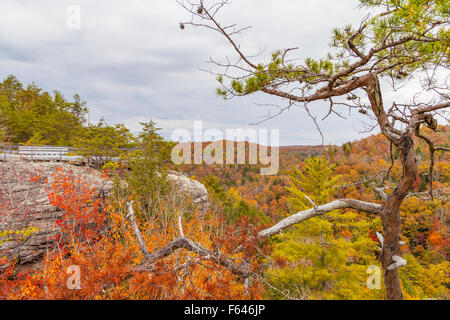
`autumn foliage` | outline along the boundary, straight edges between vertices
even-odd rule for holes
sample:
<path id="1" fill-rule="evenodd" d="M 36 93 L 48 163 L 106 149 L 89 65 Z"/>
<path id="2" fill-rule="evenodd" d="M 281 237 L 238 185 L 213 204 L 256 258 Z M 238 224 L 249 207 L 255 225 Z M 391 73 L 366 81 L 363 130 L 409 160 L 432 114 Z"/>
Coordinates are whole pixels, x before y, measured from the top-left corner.
<path id="1" fill-rule="evenodd" d="M 257 232 L 297 211 L 311 207 L 306 195 L 319 205 L 343 196 L 379 202 L 372 183 L 384 178 L 379 173 L 390 169 L 389 146 L 381 136 L 373 136 L 341 147 L 318 148 L 314 147 L 285 148 L 281 153 L 281 172 L 275 176 L 259 176 L 254 168 L 247 165 L 219 168 L 212 166 L 185 166 L 178 169 L 194 176 L 208 187 L 211 207 L 207 212 L 202 214 L 180 200 L 177 191 L 146 200 L 146 205 L 132 192 L 113 192 L 109 198 L 100 197 L 97 191 L 85 179 L 59 169 L 46 181 L 48 200 L 65 214 L 55 222 L 56 232 L 52 246 L 35 270 L 27 271 L 17 267 L 14 261 L 0 257 L 0 299 L 313 299 L 383 299 L 384 290 L 368 290 L 366 283 L 368 266 L 379 265 L 379 243 L 375 232 L 383 232 L 379 217 L 344 208 L 304 222 L 260 244 L 254 241 Z M 400 272 L 404 296 L 408 299 L 448 298 L 449 237 L 447 224 L 449 207 L 441 198 L 422 200 L 427 194 L 427 172 L 429 160 L 420 150 L 426 147 L 418 142 L 416 152 L 421 165 L 412 195 L 405 200 L 401 208 L 402 224 L 402 254 L 408 263 Z M 186 250 L 179 250 L 155 262 L 150 272 L 134 271 L 145 260 L 127 216 L 127 202 L 135 200 L 134 207 L 139 228 L 149 251 L 156 252 L 181 235 L 177 219 L 182 213 L 182 226 L 185 236 L 214 252 L 220 251 L 239 263 L 244 260 L 251 262 L 252 275 L 247 283 L 214 260 Z M 448 155 L 440 154 L 435 158 L 434 187 L 445 195 L 448 178 Z M 396 162 L 391 168 L 391 175 L 386 181 L 388 194 L 402 173 Z M 75 276 L 73 265 L 80 269 L 80 289 L 73 288 Z M 26 179 L 37 183 L 43 179 L 36 174 Z M 448 133 L 443 127 L 444 134 L 436 134 L 433 138 L 443 140 Z M 13 206 L 7 201 L 2 201 L 2 206 Z"/>
<path id="2" fill-rule="evenodd" d="M 134 272 L 133 268 L 143 260 L 143 256 L 135 239 L 135 235 L 126 217 L 125 200 L 112 200 L 102 203 L 100 199 L 95 199 L 96 190 L 92 188 L 80 177 L 74 177 L 71 173 L 58 170 L 54 175 L 48 194 L 51 203 L 64 211 L 64 217 L 57 221 L 59 232 L 55 239 L 55 246 L 44 258 L 40 267 L 35 271 L 19 276 L 12 267 L 2 273 L 0 280 L 0 297 L 10 299 L 256 299 L 261 298 L 261 289 L 258 282 L 254 281 L 246 288 L 244 282 L 228 270 L 211 259 L 203 258 L 186 251 L 179 251 L 156 263 L 152 272 Z M 184 232 L 190 238 L 208 248 L 217 248 L 239 260 L 243 254 L 230 252 L 242 238 L 230 232 L 229 227 L 224 227 L 222 218 L 210 215 L 200 218 L 197 212 L 192 217 L 186 218 L 183 224 Z M 175 223 L 169 223 L 161 228 L 162 218 L 165 214 L 162 202 L 160 215 L 139 220 L 139 225 L 149 251 L 158 250 L 177 237 L 178 230 Z M 80 289 L 74 289 L 70 285 L 71 277 L 70 266 L 78 266 L 80 271 Z M 249 230 L 246 226 L 242 224 L 242 230 Z"/>

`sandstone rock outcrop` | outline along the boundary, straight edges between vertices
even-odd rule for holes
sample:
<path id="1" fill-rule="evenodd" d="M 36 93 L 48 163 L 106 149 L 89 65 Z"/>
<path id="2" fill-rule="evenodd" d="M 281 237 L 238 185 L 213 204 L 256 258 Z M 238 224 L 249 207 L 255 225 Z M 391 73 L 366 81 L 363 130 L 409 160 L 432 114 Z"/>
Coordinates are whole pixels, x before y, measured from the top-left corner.
<path id="1" fill-rule="evenodd" d="M 192 198 L 194 203 L 198 208 L 199 210 L 203 212 L 207 209 L 209 205 L 208 200 L 208 193 L 206 187 L 201 183 L 197 181 L 180 174 L 170 173 L 168 176 L 169 180 L 173 182 L 174 184 L 179 186 L 181 191 L 186 193 Z"/>
<path id="2" fill-rule="evenodd" d="M 40 230 L 34 233 L 24 241 L 0 241 L 0 256 L 15 257 L 20 265 L 36 263 L 41 259 L 49 247 L 57 229 L 56 221 L 62 217 L 63 213 L 60 209 L 51 205 L 47 195 L 48 189 L 52 181 L 52 175 L 59 168 L 76 176 L 80 176 L 91 186 L 96 188 L 99 197 L 104 197 L 109 193 L 113 186 L 112 182 L 102 178 L 101 173 L 95 170 L 65 163 L 45 162 L 33 162 L 17 161 L 0 163 L 0 232 L 6 230 L 20 230 L 24 228 L 36 227 Z M 178 186 L 180 191 L 191 196 L 195 205 L 203 212 L 208 206 L 208 196 L 206 188 L 200 183 L 179 174 L 171 173 L 168 178 Z"/>
<path id="3" fill-rule="evenodd" d="M 39 163 L 18 161 L 16 162 L 8 162 L 0 164 L 0 230 L 20 230 L 24 228 L 35 227 L 39 230 L 24 241 L 0 242 L 0 254 L 7 257 L 16 257 L 20 265 L 36 262 L 43 256 L 56 232 L 56 222 L 64 214 L 61 210 L 51 205 L 47 194 L 48 188 L 53 180 L 51 175 L 56 172 L 56 168 L 61 168 L 66 172 L 70 172 L 75 176 L 80 176 L 98 191 L 98 196 L 104 196 L 111 190 L 112 184 L 102 178 L 100 173 L 94 170 L 64 163 L 44 162 Z"/>

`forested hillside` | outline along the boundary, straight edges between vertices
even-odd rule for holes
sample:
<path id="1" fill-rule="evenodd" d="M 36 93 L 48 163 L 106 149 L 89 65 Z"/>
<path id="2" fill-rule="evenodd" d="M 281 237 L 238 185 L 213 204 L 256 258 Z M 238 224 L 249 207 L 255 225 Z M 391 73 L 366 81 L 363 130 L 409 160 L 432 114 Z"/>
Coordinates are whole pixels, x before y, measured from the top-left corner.
<path id="1" fill-rule="evenodd" d="M 87 121 L 86 117 L 88 111 L 85 104 L 78 95 L 73 96 L 73 101 L 68 101 L 61 93 L 56 90 L 52 93 L 45 92 L 34 83 L 24 86 L 15 76 L 9 76 L 0 83 L 0 140 L 6 142 L 36 145 L 43 144 L 67 146 L 73 146 L 77 138 L 81 136 Z"/>
<path id="2" fill-rule="evenodd" d="M 42 259 L 42 264 L 36 269 L 17 268 L 14 259 L 0 259 L 0 298 L 19 299 L 362 299 L 383 299 L 386 295 L 383 285 L 369 289 L 367 282 L 369 269 L 380 265 L 380 242 L 377 233 L 384 233 L 379 215 L 352 209 L 337 209 L 297 224 L 267 239 L 257 238 L 259 232 L 298 212 L 342 198 L 351 198 L 380 203 L 383 194 L 390 194 L 402 175 L 399 151 L 381 134 L 335 146 L 280 147 L 280 170 L 276 176 L 259 175 L 260 165 L 173 165 L 170 160 L 170 148 L 174 145 L 160 137 L 155 123 L 142 124 L 142 132 L 134 137 L 123 125 L 86 124 L 87 105 L 77 95 L 71 103 L 57 93 L 51 94 L 43 92 L 35 84 L 25 87 L 11 75 L 0 84 L 0 99 L 3 143 L 41 144 L 71 146 L 78 146 L 82 153 L 104 155 L 103 162 L 95 167 L 115 185 L 107 200 L 96 199 L 96 190 L 83 179 L 68 171 L 60 170 L 43 180 L 43 173 L 33 171 L 23 178 L 30 184 L 45 185 L 49 202 L 63 212 L 54 235 L 54 245 Z M 401 251 L 408 264 L 399 270 L 403 293 L 406 299 L 449 299 L 449 155 L 443 152 L 435 152 L 430 176 L 430 154 L 424 141 L 416 139 L 414 143 L 419 169 L 416 179 L 401 207 Z M 0 247 L 5 248 L 13 241 L 25 241 L 39 230 L 31 226 L 18 229 L 5 223 L 5 213 L 16 210 L 21 200 L 9 197 L 7 172 L 0 175 Z M 175 170 L 205 184 L 209 193 L 209 210 L 200 212 L 192 201 L 166 180 L 169 170 Z M 423 132 L 437 144 L 448 147 L 449 126 L 438 126 L 435 131 L 423 127 Z M 67 275 L 74 265 L 81 272 L 80 289 L 67 288 Z M 122 161 L 112 163 L 108 157 L 118 155 Z M 376 192 L 382 185 L 384 193 Z"/>
<path id="3" fill-rule="evenodd" d="M 262 217 L 259 221 L 275 221 L 311 206 L 304 193 L 318 205 L 334 199 L 343 198 L 368 199 L 372 201 L 381 200 L 374 189 L 381 185 L 394 186 L 402 174 L 398 161 L 398 152 L 393 148 L 391 156 L 389 144 L 382 135 L 374 135 L 361 140 L 349 142 L 340 146 L 282 147 L 280 153 L 280 170 L 277 176 L 260 176 L 258 167 L 253 165 L 219 166 L 183 166 L 183 170 L 209 186 L 210 193 L 222 203 L 224 214 L 234 219 L 239 216 Z M 274 289 L 268 291 L 268 297 L 282 298 L 351 299 L 382 298 L 383 294 L 377 290 L 369 291 L 364 287 L 367 266 L 376 265 L 379 254 L 376 232 L 382 232 L 381 220 L 375 216 L 351 210 L 342 210 L 320 218 L 315 218 L 303 223 L 274 240 L 271 255 L 272 266 L 267 272 Z M 430 162 L 427 143 L 416 140 L 416 153 L 420 169 L 415 183 L 401 209 L 402 223 L 402 252 L 409 263 L 401 273 L 402 284 L 407 298 L 448 298 L 449 222 L 449 158 L 448 153 L 436 153 L 432 181 L 429 176 Z M 436 133 L 426 129 L 426 133 L 437 143 L 448 146 L 450 128 L 440 126 Z M 432 199 L 429 193 L 431 182 L 435 191 Z"/>
<path id="4" fill-rule="evenodd" d="M 120 124 L 114 125 L 107 124 L 103 119 L 94 124 L 88 122 L 88 109 L 85 102 L 76 93 L 70 101 L 55 89 L 52 93 L 44 91 L 34 83 L 24 86 L 16 77 L 11 75 L 0 83 L 0 144 L 7 145 L 19 144 L 24 145 L 41 145 L 64 146 L 76 148 L 78 154 L 85 156 L 95 155 L 100 157 L 100 162 L 106 161 L 112 157 L 118 157 L 123 149 L 139 145 L 138 137 L 133 137 L 127 128 Z"/>

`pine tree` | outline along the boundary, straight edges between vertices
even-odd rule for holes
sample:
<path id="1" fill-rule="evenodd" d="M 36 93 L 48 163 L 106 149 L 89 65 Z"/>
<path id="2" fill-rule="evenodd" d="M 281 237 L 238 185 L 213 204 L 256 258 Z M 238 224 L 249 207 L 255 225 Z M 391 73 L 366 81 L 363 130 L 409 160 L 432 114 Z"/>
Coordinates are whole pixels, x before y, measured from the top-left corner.
<path id="1" fill-rule="evenodd" d="M 111 160 L 114 157 L 119 157 L 123 152 L 123 148 L 130 148 L 132 141 L 132 136 L 127 128 L 122 125 L 117 125 L 111 126 L 105 123 L 105 122 L 102 118 L 97 125 L 89 125 L 83 132 L 82 136 L 76 140 L 77 153 L 90 159 L 96 167 L 100 168 L 104 164 Z"/>
<path id="2" fill-rule="evenodd" d="M 139 199 L 145 207 L 151 211 L 151 203 L 159 196 L 169 191 L 169 185 L 167 181 L 168 166 L 171 162 L 171 151 L 173 143 L 165 141 L 158 132 L 160 128 L 156 127 L 156 123 L 152 121 L 145 123 L 140 123 L 143 127 L 141 132 L 136 139 L 136 149 L 132 150 L 123 156 L 130 169 L 127 179 L 130 189 Z"/>
<path id="3" fill-rule="evenodd" d="M 275 262 L 267 273 L 270 285 L 267 294 L 270 298 L 281 299 L 366 299 L 383 297 L 383 290 L 369 290 L 366 283 L 368 276 L 366 272 L 369 265 L 376 265 L 376 244 L 369 236 L 370 231 L 382 225 L 380 219 L 370 220 L 355 212 L 349 211 L 342 213 L 337 210 L 329 213 L 325 216 L 309 219 L 291 229 L 278 238 L 273 250 L 272 256 Z M 305 167 L 301 170 L 295 168 L 290 175 L 292 185 L 286 189 L 290 192 L 289 202 L 293 209 L 301 211 L 312 206 L 306 196 L 318 205 L 327 202 L 332 199 L 335 188 L 342 176 L 333 174 L 334 166 L 322 158 L 315 157 L 307 159 Z"/>
<path id="4" fill-rule="evenodd" d="M 338 175 L 333 175 L 333 170 L 336 165 L 330 165 L 328 161 L 318 157 L 314 157 L 306 159 L 306 165 L 302 171 L 294 167 L 290 175 L 291 185 L 287 189 L 290 194 L 289 201 L 292 207 L 296 211 L 300 211 L 311 207 L 310 203 L 305 196 L 306 193 L 317 205 L 325 203 L 330 200 L 335 191 L 334 187 L 342 177 Z"/>

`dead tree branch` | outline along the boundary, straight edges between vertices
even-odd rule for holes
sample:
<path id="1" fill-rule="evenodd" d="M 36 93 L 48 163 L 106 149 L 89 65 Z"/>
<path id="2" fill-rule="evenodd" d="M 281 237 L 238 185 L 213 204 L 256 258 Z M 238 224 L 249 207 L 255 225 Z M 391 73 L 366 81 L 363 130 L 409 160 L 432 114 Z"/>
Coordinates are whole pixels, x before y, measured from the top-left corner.
<path id="1" fill-rule="evenodd" d="M 154 263 L 158 260 L 166 257 L 180 249 L 184 249 L 196 253 L 205 258 L 210 259 L 225 267 L 235 274 L 246 279 L 250 276 L 251 270 L 249 263 L 244 261 L 238 264 L 235 260 L 218 251 L 214 252 L 189 239 L 183 235 L 167 245 L 163 248 L 151 254 L 146 248 L 134 217 L 134 213 L 132 207 L 132 203 L 129 203 L 129 212 L 128 217 L 130 220 L 135 234 L 145 258 L 144 262 L 133 270 L 139 272 L 146 272 L 154 269 Z M 275 225 L 258 233 L 257 240 L 263 240 L 277 234 L 286 229 L 305 220 L 339 209 L 348 208 L 380 214 L 382 209 L 382 205 L 351 199 L 339 199 L 323 205 L 299 212 L 281 221 Z"/>

